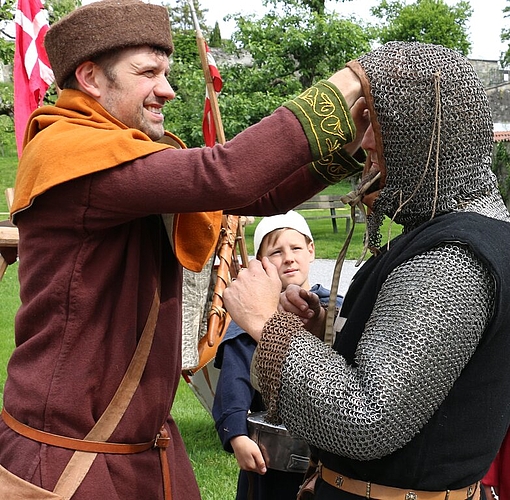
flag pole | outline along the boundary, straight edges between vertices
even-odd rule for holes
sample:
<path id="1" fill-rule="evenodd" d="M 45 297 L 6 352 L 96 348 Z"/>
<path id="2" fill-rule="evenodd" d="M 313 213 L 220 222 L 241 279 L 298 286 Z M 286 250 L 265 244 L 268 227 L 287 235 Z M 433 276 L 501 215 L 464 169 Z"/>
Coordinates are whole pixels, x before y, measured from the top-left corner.
<path id="1" fill-rule="evenodd" d="M 214 88 L 213 81 L 210 71 L 207 57 L 206 42 L 200 27 L 194 6 L 193 0 L 188 0 L 192 16 L 195 29 L 197 45 L 205 80 L 209 99 L 211 104 L 211 110 L 216 131 L 217 140 L 220 144 L 224 144 L 226 141 L 218 103 L 217 94 Z"/>
<path id="2" fill-rule="evenodd" d="M 210 355 L 211 347 L 215 351 L 228 326 L 230 318 L 224 306 L 223 297 L 223 292 L 232 278 L 236 276 L 239 266 L 235 252 L 236 242 L 240 246 L 243 265 L 246 266 L 248 259 L 244 243 L 244 236 L 240 217 L 231 215 L 223 215 L 221 231 L 219 237 L 216 253 L 218 260 L 216 281 L 210 310 L 208 318 L 207 331 L 205 337 L 209 350 L 202 348 L 206 356 Z M 209 65 L 206 42 L 200 28 L 194 5 L 192 0 L 188 0 L 192 15 L 196 34 L 196 39 L 208 95 L 211 107 L 211 112 L 215 126 L 217 142 L 223 145 L 226 141 L 215 88 Z"/>

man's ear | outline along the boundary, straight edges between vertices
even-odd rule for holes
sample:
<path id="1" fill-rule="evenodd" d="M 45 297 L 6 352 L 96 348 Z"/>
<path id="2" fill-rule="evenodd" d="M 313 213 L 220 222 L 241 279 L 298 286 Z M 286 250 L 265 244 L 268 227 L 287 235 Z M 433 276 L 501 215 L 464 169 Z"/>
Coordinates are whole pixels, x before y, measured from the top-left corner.
<path id="1" fill-rule="evenodd" d="M 75 76 L 81 90 L 92 97 L 98 99 L 101 95 L 101 91 L 99 83 L 101 81 L 98 77 L 101 71 L 98 65 L 91 61 L 85 61 L 79 65 L 75 71 Z"/>

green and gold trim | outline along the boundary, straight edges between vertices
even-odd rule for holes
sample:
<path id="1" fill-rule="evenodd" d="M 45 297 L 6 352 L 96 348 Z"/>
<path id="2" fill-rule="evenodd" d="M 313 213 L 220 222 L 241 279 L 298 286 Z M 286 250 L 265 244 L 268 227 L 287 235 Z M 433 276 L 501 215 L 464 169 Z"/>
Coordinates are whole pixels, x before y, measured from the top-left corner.
<path id="1" fill-rule="evenodd" d="M 284 104 L 286 108 L 293 112 L 301 124 L 309 142 L 312 154 L 315 159 L 309 166 L 312 172 L 327 184 L 333 184 L 360 171 L 364 167 L 342 149 L 344 145 L 352 142 L 356 134 L 356 129 L 347 104 L 343 96 L 336 87 L 327 81 L 323 80 L 310 88 L 294 99 Z"/>

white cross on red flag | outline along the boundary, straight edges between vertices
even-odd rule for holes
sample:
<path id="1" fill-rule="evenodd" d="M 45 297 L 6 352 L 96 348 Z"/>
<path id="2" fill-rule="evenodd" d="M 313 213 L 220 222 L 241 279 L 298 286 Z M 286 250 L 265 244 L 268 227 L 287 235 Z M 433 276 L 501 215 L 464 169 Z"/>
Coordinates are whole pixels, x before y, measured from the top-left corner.
<path id="1" fill-rule="evenodd" d="M 216 138 L 216 128 L 212 114 L 212 110 L 208 88 L 206 86 L 206 91 L 204 113 L 202 127 L 205 145 L 209 147 L 215 146 Z M 223 82 L 213 56 L 206 42 L 204 41 L 206 52 L 208 65 L 214 89 L 216 93 L 220 92 L 223 86 Z"/>
<path id="2" fill-rule="evenodd" d="M 18 151 L 18 155 L 21 155 L 23 137 L 30 114 L 42 104 L 44 96 L 54 78 L 46 52 L 43 45 L 44 36 L 49 28 L 47 13 L 40 0 L 18 0 L 15 16 L 16 31 L 15 40 L 14 71 L 14 116 L 15 132 Z"/>

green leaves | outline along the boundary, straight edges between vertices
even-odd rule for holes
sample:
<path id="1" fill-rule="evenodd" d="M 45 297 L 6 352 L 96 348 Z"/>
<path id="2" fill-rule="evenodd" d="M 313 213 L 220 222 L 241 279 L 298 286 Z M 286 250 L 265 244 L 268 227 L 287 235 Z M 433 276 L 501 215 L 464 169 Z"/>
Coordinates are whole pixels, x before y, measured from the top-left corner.
<path id="1" fill-rule="evenodd" d="M 468 38 L 467 23 L 473 11 L 468 1 L 461 1 L 455 5 L 450 7 L 442 0 L 418 0 L 411 4 L 398 0 L 394 1 L 382 0 L 379 6 L 372 9 L 372 14 L 385 22 L 379 30 L 378 38 L 382 44 L 392 40 L 440 44 L 457 51 L 464 55 L 468 55 L 471 45 Z"/>
<path id="2" fill-rule="evenodd" d="M 283 103 L 321 79 L 327 78 L 351 60 L 370 49 L 371 31 L 335 14 L 320 14 L 321 6 L 298 0 L 290 0 L 286 2 L 276 2 L 260 20 L 251 15 L 246 16 L 236 15 L 231 16 L 238 25 L 230 41 L 222 40 L 227 60 L 215 59 L 224 80 L 223 90 L 218 98 L 226 138 L 229 139 L 272 112 Z M 190 146 L 202 145 L 201 124 L 205 87 L 195 42 L 189 30 L 178 30 L 173 22 L 175 46 L 170 81 L 179 96 L 165 107 L 165 124 Z M 247 54 L 249 62 L 236 58 Z"/>

